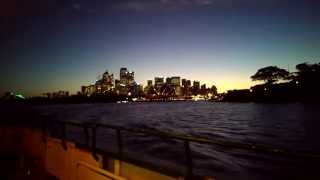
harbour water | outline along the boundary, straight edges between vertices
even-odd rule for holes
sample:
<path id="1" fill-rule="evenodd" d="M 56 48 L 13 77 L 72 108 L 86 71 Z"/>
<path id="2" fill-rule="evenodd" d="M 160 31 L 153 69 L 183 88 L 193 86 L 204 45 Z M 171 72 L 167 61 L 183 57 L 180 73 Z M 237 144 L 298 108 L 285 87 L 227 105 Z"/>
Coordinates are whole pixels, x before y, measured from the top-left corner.
<path id="1" fill-rule="evenodd" d="M 45 117 L 49 120 L 57 120 L 79 122 L 94 122 L 148 130 L 155 130 L 177 134 L 184 134 L 233 142 L 238 142 L 260 144 L 297 151 L 320 154 L 320 145 L 319 141 L 320 133 L 320 106 L 296 103 L 288 104 L 237 103 L 195 102 L 160 102 L 155 103 L 100 104 L 49 105 L 43 106 L 4 106 L 1 111 L 6 114 L 25 114 L 26 122 L 29 116 Z M 315 164 L 319 164 L 313 159 L 308 159 L 277 156 L 233 148 L 226 148 L 217 146 L 192 143 L 191 147 L 193 159 L 194 172 L 198 174 L 212 176 L 218 179 L 301 179 L 320 179 L 320 174 L 317 174 Z M 124 144 L 124 153 L 148 162 L 164 165 L 173 169 L 183 169 L 185 165 L 183 142 L 175 141 L 138 134 L 126 133 L 123 138 Z M 98 147 L 116 151 L 116 135 L 111 131 L 98 131 Z M 75 141 L 81 141 L 81 131 L 69 129 L 68 137 Z"/>

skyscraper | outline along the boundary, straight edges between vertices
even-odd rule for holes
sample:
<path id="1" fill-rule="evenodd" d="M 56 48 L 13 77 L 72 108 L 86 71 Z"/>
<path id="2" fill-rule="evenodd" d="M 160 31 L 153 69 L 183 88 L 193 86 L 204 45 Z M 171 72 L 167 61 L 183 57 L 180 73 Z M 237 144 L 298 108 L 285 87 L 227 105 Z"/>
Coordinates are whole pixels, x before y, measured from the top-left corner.
<path id="1" fill-rule="evenodd" d="M 169 77 L 166 78 L 166 83 L 170 85 L 171 83 L 171 78 Z"/>
<path id="2" fill-rule="evenodd" d="M 200 92 L 200 82 L 198 81 L 193 81 L 192 94 L 195 95 L 199 94 Z"/>
<path id="3" fill-rule="evenodd" d="M 124 85 L 127 84 L 126 81 L 126 76 L 128 72 L 127 68 L 122 67 L 121 69 L 120 67 L 120 83 Z"/>
<path id="4" fill-rule="evenodd" d="M 181 85 L 180 81 L 180 77 L 178 76 L 173 76 L 175 77 L 171 77 L 171 81 L 170 85 L 175 86 L 180 86 Z"/>
<path id="5" fill-rule="evenodd" d="M 114 87 L 114 83 L 113 85 L 114 78 L 113 74 L 109 74 L 107 70 L 103 75 L 101 80 L 101 84 L 102 92 L 104 92 L 111 91 Z"/>
<path id="6" fill-rule="evenodd" d="M 133 85 L 134 81 L 134 72 L 130 72 L 126 69 L 128 68 L 122 67 L 120 70 L 120 83 L 126 86 L 128 86 Z"/>
<path id="7" fill-rule="evenodd" d="M 198 81 L 193 81 L 193 88 L 196 89 L 200 89 L 200 82 Z"/>
<path id="8" fill-rule="evenodd" d="M 162 77 L 155 77 L 155 81 L 154 79 L 155 83 L 154 81 L 155 87 L 156 88 L 158 89 L 159 88 L 161 88 L 161 87 L 164 83 L 164 78 Z"/>

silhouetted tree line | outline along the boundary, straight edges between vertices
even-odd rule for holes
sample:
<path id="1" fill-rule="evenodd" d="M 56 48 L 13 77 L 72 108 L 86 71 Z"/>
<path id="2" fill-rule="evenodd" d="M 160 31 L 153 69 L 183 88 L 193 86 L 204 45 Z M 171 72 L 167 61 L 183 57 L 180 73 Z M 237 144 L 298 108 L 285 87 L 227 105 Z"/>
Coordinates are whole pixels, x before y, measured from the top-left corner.
<path id="1" fill-rule="evenodd" d="M 267 101 L 276 102 L 320 102 L 320 63 L 311 64 L 305 63 L 300 64 L 296 65 L 296 72 L 289 72 L 276 66 L 269 66 L 259 69 L 254 75 L 250 76 L 253 81 L 262 81 L 265 83 L 253 86 L 249 89 L 237 90 L 228 91 L 223 97 L 223 101 L 232 101 L 247 102 L 251 101 L 258 102 L 269 102 Z"/>

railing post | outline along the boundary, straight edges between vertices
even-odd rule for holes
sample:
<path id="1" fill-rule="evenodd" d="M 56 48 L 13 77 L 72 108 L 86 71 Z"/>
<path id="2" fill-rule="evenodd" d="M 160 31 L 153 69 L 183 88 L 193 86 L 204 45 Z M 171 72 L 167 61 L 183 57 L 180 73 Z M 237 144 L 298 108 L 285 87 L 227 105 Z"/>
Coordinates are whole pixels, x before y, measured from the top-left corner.
<path id="1" fill-rule="evenodd" d="M 67 149 L 66 138 L 66 130 L 67 132 L 66 125 L 67 127 L 66 122 L 62 122 L 62 132 L 61 137 L 62 141 L 62 145 L 65 150 Z"/>
<path id="2" fill-rule="evenodd" d="M 88 147 L 89 145 L 89 129 L 88 124 L 83 124 L 83 127 L 85 139 L 85 143 Z"/>
<path id="3" fill-rule="evenodd" d="M 185 152 L 187 164 L 187 177 L 185 177 L 189 180 L 189 179 L 193 179 L 193 169 L 192 156 L 190 148 L 190 142 L 187 140 L 185 140 L 184 143 L 185 148 Z"/>
<path id="4" fill-rule="evenodd" d="M 45 144 L 46 144 L 47 140 L 47 121 L 48 120 L 44 119 L 42 121 L 42 139 Z"/>
<path id="5" fill-rule="evenodd" d="M 122 141 L 121 130 L 120 129 L 116 129 L 117 134 L 117 138 L 118 150 L 118 154 L 121 159 L 122 157 L 123 152 Z"/>
<path id="6" fill-rule="evenodd" d="M 93 124 L 91 128 L 92 132 L 92 136 L 91 139 L 92 137 L 91 141 L 92 139 L 91 143 L 92 147 L 91 145 L 92 150 L 92 154 L 94 158 L 95 159 L 97 160 L 98 158 L 96 152 L 96 124 Z"/>

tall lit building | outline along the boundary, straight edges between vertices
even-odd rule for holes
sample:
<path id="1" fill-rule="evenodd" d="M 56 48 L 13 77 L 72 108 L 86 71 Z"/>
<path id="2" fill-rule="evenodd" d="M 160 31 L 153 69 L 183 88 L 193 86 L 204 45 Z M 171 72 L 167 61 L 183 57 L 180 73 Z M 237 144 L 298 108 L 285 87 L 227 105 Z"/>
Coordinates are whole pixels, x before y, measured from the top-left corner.
<path id="1" fill-rule="evenodd" d="M 154 92 L 154 88 L 153 85 L 152 80 L 148 80 L 147 82 L 147 86 L 145 86 L 144 90 L 144 94 L 147 95 L 153 95 L 154 94 L 153 90 Z"/>
<path id="2" fill-rule="evenodd" d="M 128 95 L 128 93 L 132 94 L 133 89 L 136 89 L 137 84 L 134 80 L 134 72 L 129 72 L 127 68 L 123 67 L 121 68 L 120 69 L 120 83 L 117 89 L 115 90 L 120 93 L 118 94 L 124 95 Z"/>
<path id="3" fill-rule="evenodd" d="M 197 95 L 200 94 L 200 82 L 198 81 L 193 81 L 192 93 L 193 95 Z"/>
<path id="4" fill-rule="evenodd" d="M 126 79 L 126 75 L 128 72 L 127 68 L 122 67 L 121 69 L 120 67 L 120 81 L 124 81 Z"/>
<path id="5" fill-rule="evenodd" d="M 135 83 L 134 78 L 134 72 L 128 72 L 127 77 L 127 85 L 133 85 Z"/>
<path id="6" fill-rule="evenodd" d="M 128 86 L 133 85 L 134 81 L 134 72 L 129 72 L 127 69 L 127 68 L 122 67 L 120 70 L 120 83 L 126 86 Z"/>
<path id="7" fill-rule="evenodd" d="M 193 81 L 193 88 L 196 89 L 200 89 L 200 82 L 198 81 Z"/>
<path id="8" fill-rule="evenodd" d="M 113 80 L 113 74 L 109 74 L 107 70 L 102 76 L 102 78 L 97 80 L 96 81 L 94 84 L 87 86 L 82 86 L 81 89 L 81 94 L 88 96 L 92 96 L 91 95 L 96 93 L 98 94 L 110 92 L 112 91 L 114 87 Z"/>
<path id="9" fill-rule="evenodd" d="M 191 81 L 186 79 L 182 79 L 182 88 L 183 88 L 182 92 L 183 90 L 182 94 L 185 96 L 190 96 L 191 94 Z"/>
<path id="10" fill-rule="evenodd" d="M 180 86 L 181 82 L 180 84 L 180 77 L 178 76 L 173 77 L 169 78 L 171 79 L 170 85 L 175 86 Z"/>
<path id="11" fill-rule="evenodd" d="M 204 85 L 201 85 L 201 90 L 205 90 L 206 88 L 206 84 L 202 84 Z"/>
<path id="12" fill-rule="evenodd" d="M 206 84 L 203 84 L 202 86 L 201 84 L 201 88 L 200 93 L 203 95 L 207 95 L 208 93 L 208 89 L 206 88 Z"/>
<path id="13" fill-rule="evenodd" d="M 113 80 L 114 78 L 113 74 L 109 74 L 107 70 L 103 75 L 102 78 L 104 82 L 104 83 L 109 84 L 113 84 Z"/>
<path id="14" fill-rule="evenodd" d="M 182 79 L 182 87 L 186 87 L 186 84 L 187 80 L 186 79 Z"/>
<path id="15" fill-rule="evenodd" d="M 171 78 L 169 77 L 166 78 L 166 83 L 170 85 L 171 83 Z"/>
<path id="16" fill-rule="evenodd" d="M 101 81 L 101 89 L 103 93 L 110 91 L 114 88 L 114 83 L 113 85 L 114 78 L 113 74 L 109 74 L 107 70 L 103 75 Z"/>
<path id="17" fill-rule="evenodd" d="M 114 79 L 114 75 L 109 73 L 108 71 L 104 72 L 101 78 L 96 81 L 95 84 L 89 86 L 85 86 L 81 87 L 81 91 L 83 95 L 85 95 L 89 96 L 93 94 L 105 94 L 111 92 L 115 92 L 116 94 L 123 95 L 128 95 L 128 93 L 135 92 L 140 92 L 141 87 L 134 81 L 134 72 L 129 72 L 126 67 L 122 67 L 120 70 L 120 80 L 116 79 L 115 81 Z"/>
<path id="18" fill-rule="evenodd" d="M 191 81 L 189 80 L 188 79 L 186 83 L 187 87 L 191 87 Z"/>
<path id="19" fill-rule="evenodd" d="M 162 77 L 155 77 L 154 84 L 155 84 L 155 88 L 158 88 L 156 89 L 161 88 L 162 85 L 163 87 L 164 82 L 164 78 Z"/>
<path id="20" fill-rule="evenodd" d="M 91 85 L 87 86 L 83 86 L 81 87 L 81 91 L 82 95 L 89 96 L 90 96 L 96 92 L 96 86 L 94 85 Z"/>

